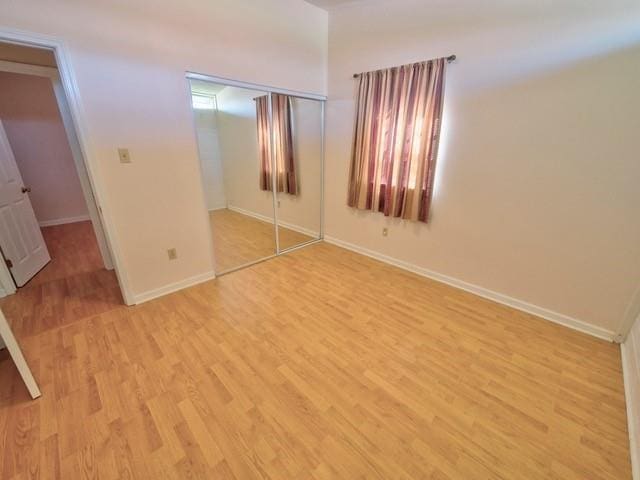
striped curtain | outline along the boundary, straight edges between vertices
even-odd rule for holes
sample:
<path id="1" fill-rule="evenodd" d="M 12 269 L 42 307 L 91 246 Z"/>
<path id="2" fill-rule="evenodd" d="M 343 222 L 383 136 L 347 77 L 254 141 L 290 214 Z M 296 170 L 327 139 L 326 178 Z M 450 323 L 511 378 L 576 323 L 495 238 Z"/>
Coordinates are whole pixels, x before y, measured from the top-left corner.
<path id="1" fill-rule="evenodd" d="M 293 195 L 298 195 L 298 186 L 293 146 L 291 103 L 291 98 L 286 95 L 272 93 L 272 121 L 275 150 L 273 157 L 275 166 L 277 191 Z M 256 97 L 257 128 L 260 163 L 260 190 L 272 191 L 271 132 L 269 127 L 268 96 Z"/>
<path id="2" fill-rule="evenodd" d="M 392 216 L 427 223 L 429 216 L 442 115 L 446 59 L 439 59 L 365 73 L 359 76 L 356 104 L 355 128 L 349 177 L 348 205 L 355 208 L 382 212 L 386 216 Z"/>

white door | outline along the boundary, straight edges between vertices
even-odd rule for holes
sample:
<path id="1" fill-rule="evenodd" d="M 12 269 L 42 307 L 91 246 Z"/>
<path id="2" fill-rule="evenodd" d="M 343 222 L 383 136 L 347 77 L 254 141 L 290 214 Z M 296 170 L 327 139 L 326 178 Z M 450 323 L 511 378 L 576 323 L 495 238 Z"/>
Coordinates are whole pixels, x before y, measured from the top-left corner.
<path id="1" fill-rule="evenodd" d="M 9 268 L 18 287 L 22 286 L 50 261 L 50 256 L 25 188 L 12 151 L 0 119 L 0 247 L 5 258 L 8 262 Z"/>

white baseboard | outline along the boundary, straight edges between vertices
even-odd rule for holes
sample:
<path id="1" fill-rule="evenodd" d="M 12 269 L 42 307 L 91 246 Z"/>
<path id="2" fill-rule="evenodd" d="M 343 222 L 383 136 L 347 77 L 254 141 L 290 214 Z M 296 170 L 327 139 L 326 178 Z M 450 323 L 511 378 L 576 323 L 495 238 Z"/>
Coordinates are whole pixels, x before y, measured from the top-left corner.
<path id="1" fill-rule="evenodd" d="M 509 296 L 436 272 L 415 265 L 359 246 L 330 236 L 325 236 L 323 240 L 327 242 L 398 267 L 411 272 L 452 286 L 469 292 L 479 296 L 511 307 L 524 312 L 529 313 L 553 322 L 612 342 L 616 333 L 579 320 Z"/>
<path id="2" fill-rule="evenodd" d="M 279 220 L 279 225 L 283 227 L 311 237 L 315 239 L 319 238 L 319 232 L 315 231 L 286 222 Z"/>
<path id="3" fill-rule="evenodd" d="M 227 209 L 227 206 L 225 205 L 220 205 L 222 206 L 217 206 L 212 208 L 208 208 L 208 212 L 220 210 Z"/>
<path id="4" fill-rule="evenodd" d="M 640 480 L 640 444 L 638 444 L 639 435 L 638 428 L 637 410 L 640 406 L 637 399 L 640 399 L 640 392 L 637 391 L 640 386 L 640 345 L 637 344 L 635 336 L 632 331 L 621 346 L 621 353 L 625 395 L 625 399 L 630 448 L 630 452 L 633 480 Z"/>
<path id="5" fill-rule="evenodd" d="M 191 277 L 181 281 L 177 282 L 149 291 L 134 295 L 134 304 L 140 304 L 168 294 L 178 291 L 215 278 L 215 273 L 212 271 Z"/>
<path id="6" fill-rule="evenodd" d="M 264 215 L 251 211 L 238 207 L 233 206 L 228 204 L 227 209 L 241 214 L 255 218 L 265 222 L 273 224 L 274 222 L 273 217 L 268 216 Z"/>
<path id="7" fill-rule="evenodd" d="M 90 220 L 90 216 L 88 214 L 84 215 L 50 220 L 39 221 L 39 227 L 46 227 L 66 224 L 79 222 L 86 221 Z"/>
<path id="8" fill-rule="evenodd" d="M 314 238 L 319 238 L 319 232 L 287 222 L 282 221 L 278 219 L 278 224 L 283 227 L 297 232 Z M 229 205 L 227 208 L 232 211 L 255 218 L 268 223 L 273 224 L 275 220 L 271 217 L 267 216 L 237 207 Z"/>

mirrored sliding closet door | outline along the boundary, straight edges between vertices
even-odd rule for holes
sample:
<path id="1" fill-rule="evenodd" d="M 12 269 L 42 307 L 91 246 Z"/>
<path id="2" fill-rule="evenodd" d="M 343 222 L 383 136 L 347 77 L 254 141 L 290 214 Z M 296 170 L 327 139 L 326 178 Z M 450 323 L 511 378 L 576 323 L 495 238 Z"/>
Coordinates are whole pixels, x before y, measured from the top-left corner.
<path id="1" fill-rule="evenodd" d="M 258 136 L 258 119 L 264 115 L 258 109 L 268 96 L 267 92 L 194 80 L 190 80 L 191 90 L 203 184 L 213 240 L 215 272 L 221 274 L 272 256 L 276 254 L 276 241 L 274 223 L 274 199 L 272 190 L 261 188 L 258 175 L 264 161 L 269 162 L 268 154 L 259 150 L 264 147 Z M 268 107 L 268 100 L 263 103 Z"/>
<path id="2" fill-rule="evenodd" d="M 235 82 L 226 83 L 207 80 L 206 76 L 194 74 L 199 78 L 190 78 L 190 83 L 203 185 L 211 229 L 216 274 L 223 274 L 318 240 L 322 238 L 323 146 L 323 101 L 301 96 L 240 86 Z"/>
<path id="3" fill-rule="evenodd" d="M 319 239 L 321 234 L 322 178 L 322 164 L 323 144 L 322 140 L 323 106 L 321 101 L 274 93 L 272 97 L 272 116 L 274 151 L 274 162 L 276 166 L 276 212 L 278 228 L 278 241 L 280 250 L 283 251 Z"/>

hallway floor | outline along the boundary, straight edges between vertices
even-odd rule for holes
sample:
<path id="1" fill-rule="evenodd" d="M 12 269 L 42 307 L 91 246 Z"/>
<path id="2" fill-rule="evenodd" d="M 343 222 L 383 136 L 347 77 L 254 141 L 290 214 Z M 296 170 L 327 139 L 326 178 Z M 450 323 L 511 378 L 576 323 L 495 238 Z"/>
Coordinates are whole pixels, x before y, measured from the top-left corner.
<path id="1" fill-rule="evenodd" d="M 123 302 L 115 272 L 105 270 L 94 232 L 90 221 L 80 222 L 41 228 L 52 260 L 14 295 L 0 299 L 0 306 L 10 321 L 15 335 L 20 338 L 40 333 L 80 319 L 122 306 Z"/>

